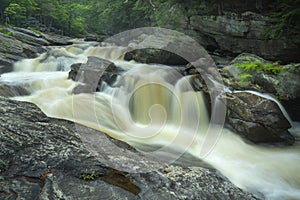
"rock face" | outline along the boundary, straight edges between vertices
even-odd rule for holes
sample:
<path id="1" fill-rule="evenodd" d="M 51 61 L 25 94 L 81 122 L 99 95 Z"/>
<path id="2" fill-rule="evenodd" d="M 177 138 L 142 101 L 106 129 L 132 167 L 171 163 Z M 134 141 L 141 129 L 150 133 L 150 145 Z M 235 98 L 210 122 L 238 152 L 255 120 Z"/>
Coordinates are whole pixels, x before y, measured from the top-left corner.
<path id="1" fill-rule="evenodd" d="M 279 39 L 268 40 L 262 39 L 261 34 L 270 26 L 267 22 L 267 18 L 262 15 L 249 11 L 239 14 L 228 12 L 219 16 L 201 16 L 197 15 L 190 17 L 191 29 L 196 30 L 206 41 L 205 47 L 209 47 L 211 49 L 218 49 L 224 52 L 229 52 L 234 55 L 236 55 L 245 52 L 254 53 L 267 59 L 274 60 L 281 60 L 287 62 L 299 62 L 300 58 L 298 54 L 298 47 L 296 43 L 281 40 Z"/>
<path id="2" fill-rule="evenodd" d="M 223 99 L 226 99 L 226 104 L 228 109 L 227 116 L 227 125 L 236 132 L 251 141 L 255 143 L 280 143 L 289 145 L 294 143 L 294 137 L 287 131 L 292 126 L 281 111 L 278 105 L 273 101 L 260 96 L 256 95 L 252 93 L 244 92 L 238 92 L 236 93 L 227 93 L 222 96 Z"/>
<path id="3" fill-rule="evenodd" d="M 207 199 L 257 199 L 252 195 L 242 191 L 217 175 L 214 171 L 202 168 L 188 168 L 176 167 L 171 165 L 166 167 L 155 161 L 145 157 L 124 143 L 110 138 L 102 133 L 85 127 L 87 136 L 81 133 L 81 126 L 74 127 L 74 123 L 63 120 L 53 119 L 46 116 L 33 104 L 13 101 L 0 96 L 0 139 L 1 143 L 0 156 L 0 199 L 7 199 L 87 199 L 95 200 L 104 199 Z M 82 142 L 84 137 L 97 142 L 98 156 L 90 152 Z M 127 169 L 158 169 L 144 172 L 129 173 L 115 169 L 110 166 L 120 165 Z"/>

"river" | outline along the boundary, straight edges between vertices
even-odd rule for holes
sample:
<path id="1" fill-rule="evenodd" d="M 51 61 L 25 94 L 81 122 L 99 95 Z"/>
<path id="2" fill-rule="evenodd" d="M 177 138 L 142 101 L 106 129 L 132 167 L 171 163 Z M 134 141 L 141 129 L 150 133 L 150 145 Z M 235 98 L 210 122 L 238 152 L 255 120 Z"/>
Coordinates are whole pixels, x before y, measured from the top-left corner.
<path id="1" fill-rule="evenodd" d="M 155 64 L 146 64 L 124 61 L 122 57 L 124 51 L 124 47 L 97 47 L 90 43 L 79 43 L 66 47 L 52 47 L 49 51 L 34 59 L 26 59 L 15 64 L 13 72 L 1 75 L 0 81 L 22 86 L 29 91 L 30 95 L 13 98 L 17 100 L 35 103 L 47 116 L 73 121 L 101 131 L 113 137 L 127 142 L 143 153 L 153 155 L 169 162 L 175 161 L 183 153 L 190 155 L 186 158 L 204 161 L 217 170 L 237 186 L 267 199 L 300 199 L 300 143 L 296 142 L 293 146 L 285 147 L 275 147 L 246 144 L 238 135 L 224 128 L 217 126 L 210 126 L 209 117 L 205 99 L 202 93 L 194 91 L 189 82 L 189 76 L 183 77 L 172 67 Z M 87 62 L 87 56 L 96 56 L 113 61 L 122 71 L 113 86 L 103 83 L 101 91 L 90 94 L 85 93 L 73 94 L 73 89 L 80 84 L 68 79 L 68 72 L 71 64 L 79 62 Z M 218 133 L 215 143 L 211 146 L 207 155 L 199 156 L 207 137 L 208 130 Z M 300 125 L 295 122 L 290 132 L 299 138 L 300 132 Z M 191 160 L 190 165 L 195 165 L 198 163 Z M 184 162 L 179 159 L 177 163 Z"/>

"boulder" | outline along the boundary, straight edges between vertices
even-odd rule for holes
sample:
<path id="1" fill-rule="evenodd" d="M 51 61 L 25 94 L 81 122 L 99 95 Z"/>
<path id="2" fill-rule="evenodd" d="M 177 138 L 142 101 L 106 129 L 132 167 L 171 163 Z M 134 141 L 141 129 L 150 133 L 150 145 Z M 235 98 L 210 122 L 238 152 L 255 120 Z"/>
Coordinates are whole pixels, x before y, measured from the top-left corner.
<path id="1" fill-rule="evenodd" d="M 147 33 L 133 33 L 137 35 L 134 35 L 132 41 L 129 37 L 127 44 L 123 43 L 122 45 L 127 45 L 132 48 L 132 51 L 125 54 L 125 60 L 134 60 L 138 62 L 147 63 L 154 63 L 170 65 L 185 65 L 189 63 L 198 60 L 199 58 L 207 56 L 207 52 L 200 46 L 191 38 L 186 36 L 186 35 L 165 29 L 158 30 L 146 29 L 145 32 Z M 153 32 L 151 36 L 151 31 Z M 121 39 L 117 38 L 118 39 L 121 41 Z"/>
<path id="2" fill-rule="evenodd" d="M 226 66 L 221 69 L 220 70 L 221 75 L 222 73 L 224 83 L 230 88 L 233 90 L 241 90 L 246 89 L 257 90 L 253 84 L 254 83 L 249 82 L 249 83 L 242 82 L 241 75 L 243 71 L 235 65 L 240 64 L 241 64 L 253 62 L 270 63 L 270 62 L 254 54 L 246 53 L 242 53 L 236 57 Z M 250 74 L 253 75 L 255 74 Z"/>
<path id="3" fill-rule="evenodd" d="M 293 64 L 284 66 L 284 71 L 280 73 L 276 76 L 266 75 L 258 75 L 254 76 L 253 83 L 258 84 L 265 90 L 272 93 L 278 97 L 290 115 L 292 119 L 296 121 L 300 121 L 300 68 L 300 64 Z"/>
<path id="4" fill-rule="evenodd" d="M 136 62 L 145 63 L 156 63 L 168 65 L 184 65 L 188 63 L 185 59 L 171 52 L 160 49 L 147 48 L 145 49 L 137 49 L 126 53 L 124 59 L 129 61 L 131 60 L 135 60 Z"/>
<path id="5" fill-rule="evenodd" d="M 232 129 L 243 137 L 255 143 L 278 143 L 282 144 L 289 145 L 293 144 L 295 139 L 288 131 L 291 125 L 285 116 L 276 102 L 270 99 L 257 95 L 253 93 L 245 92 L 236 92 L 234 93 L 224 93 L 221 97 L 222 101 L 226 100 L 227 110 L 227 126 Z"/>
<path id="6" fill-rule="evenodd" d="M 88 199 L 92 200 L 107 199 L 160 199 L 223 199 L 227 200 L 234 199 L 258 199 L 251 194 L 242 191 L 218 175 L 215 171 L 199 167 L 195 168 L 186 168 L 171 165 L 165 166 L 156 161 L 144 156 L 125 143 L 111 138 L 101 132 L 74 124 L 68 121 L 50 118 L 45 115 L 33 104 L 15 101 L 0 97 L 0 139 L 1 143 L 0 156 L 0 199 L 10 199 L 14 198 L 27 199 Z M 91 153 L 83 142 L 85 137 L 94 143 L 98 150 L 98 154 Z M 126 169 L 136 170 L 134 173 L 112 167 L 116 165 L 122 166 Z M 140 173 L 139 168 L 147 171 Z"/>
<path id="7" fill-rule="evenodd" d="M 91 41 L 102 42 L 106 39 L 105 38 L 109 37 L 106 35 L 96 35 L 90 34 L 86 36 L 85 35 L 84 41 L 93 42 Z"/>
<path id="8" fill-rule="evenodd" d="M 300 81 L 300 64 L 290 64 L 282 66 L 283 71 L 276 74 L 267 74 L 262 72 L 258 73 L 252 74 L 248 84 L 241 83 L 241 69 L 235 66 L 235 64 L 239 64 L 252 62 L 271 63 L 271 62 L 264 59 L 253 54 L 243 53 L 238 56 L 227 66 L 219 70 L 223 76 L 223 80 L 226 85 L 232 89 L 235 90 L 249 89 L 271 94 L 279 99 L 287 110 L 293 120 L 300 121 Z"/>
<path id="9" fill-rule="evenodd" d="M 96 91 L 100 91 L 102 86 L 103 82 L 111 86 L 116 80 L 118 75 L 121 70 L 114 65 L 115 64 L 107 60 L 97 57 L 90 56 L 88 59 L 87 63 L 83 64 L 79 63 L 72 64 L 70 68 L 71 68 L 68 78 L 73 80 L 75 81 L 79 81 L 81 84 L 76 87 L 73 91 L 75 94 L 80 93 L 92 93 Z"/>

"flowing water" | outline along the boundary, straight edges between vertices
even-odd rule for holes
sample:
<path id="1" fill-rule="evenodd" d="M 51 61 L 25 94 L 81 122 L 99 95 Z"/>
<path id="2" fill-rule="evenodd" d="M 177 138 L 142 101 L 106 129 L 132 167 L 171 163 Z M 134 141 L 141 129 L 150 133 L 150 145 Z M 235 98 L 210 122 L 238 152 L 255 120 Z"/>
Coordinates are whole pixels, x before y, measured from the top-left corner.
<path id="1" fill-rule="evenodd" d="M 240 137 L 228 130 L 215 126 L 210 126 L 206 102 L 202 93 L 193 91 L 189 82 L 190 76 L 182 77 L 177 71 L 170 67 L 161 65 L 149 65 L 123 61 L 122 58 L 125 48 L 119 47 L 96 47 L 87 43 L 71 45 L 65 48 L 61 47 L 52 48 L 49 52 L 41 55 L 35 59 L 29 59 L 16 63 L 14 72 L 1 75 L 0 81 L 23 86 L 30 92 L 30 96 L 15 97 L 16 100 L 31 102 L 40 107 L 48 116 L 70 120 L 102 131 L 113 137 L 127 142 L 145 154 L 151 154 L 167 159 L 170 154 L 181 154 L 186 152 L 196 158 L 200 158 L 212 166 L 240 188 L 262 195 L 267 199 L 300 199 L 300 146 L 298 141 L 291 147 L 269 147 L 246 144 Z M 123 69 L 115 84 L 111 87 L 104 83 L 101 87 L 101 91 L 90 94 L 72 94 L 72 90 L 79 84 L 67 78 L 71 63 L 87 62 L 87 56 L 96 56 L 108 59 L 114 62 L 118 67 Z M 215 143 L 211 147 L 207 156 L 201 157 L 200 153 L 207 138 L 209 130 L 216 133 Z M 292 134 L 299 136 L 299 124 L 295 123 L 291 130 Z"/>

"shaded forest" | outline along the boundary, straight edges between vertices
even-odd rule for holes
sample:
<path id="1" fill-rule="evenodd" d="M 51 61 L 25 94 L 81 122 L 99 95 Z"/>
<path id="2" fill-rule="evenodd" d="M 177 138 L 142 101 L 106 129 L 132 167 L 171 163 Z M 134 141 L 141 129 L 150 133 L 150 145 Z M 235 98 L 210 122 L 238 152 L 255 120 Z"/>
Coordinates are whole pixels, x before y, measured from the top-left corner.
<path id="1" fill-rule="evenodd" d="M 279 37 L 284 33 L 288 33 L 292 35 L 300 32 L 299 23 L 300 25 L 300 0 L 279 0 L 275 1 L 265 0 L 248 1 L 228 0 L 150 0 L 54 0 L 1 0 L 0 13 L 2 23 L 10 24 L 27 28 L 31 25 L 28 21 L 36 21 L 43 25 L 45 29 L 50 30 L 55 28 L 65 35 L 80 35 L 89 33 L 106 34 L 113 34 L 122 31 L 134 28 L 148 26 L 158 26 L 175 29 L 189 29 L 189 18 L 194 15 L 221 15 L 228 11 L 231 12 L 240 13 L 248 10 L 269 16 L 272 25 L 264 36 L 270 38 Z M 37 29 L 40 27 L 33 27 Z"/>

